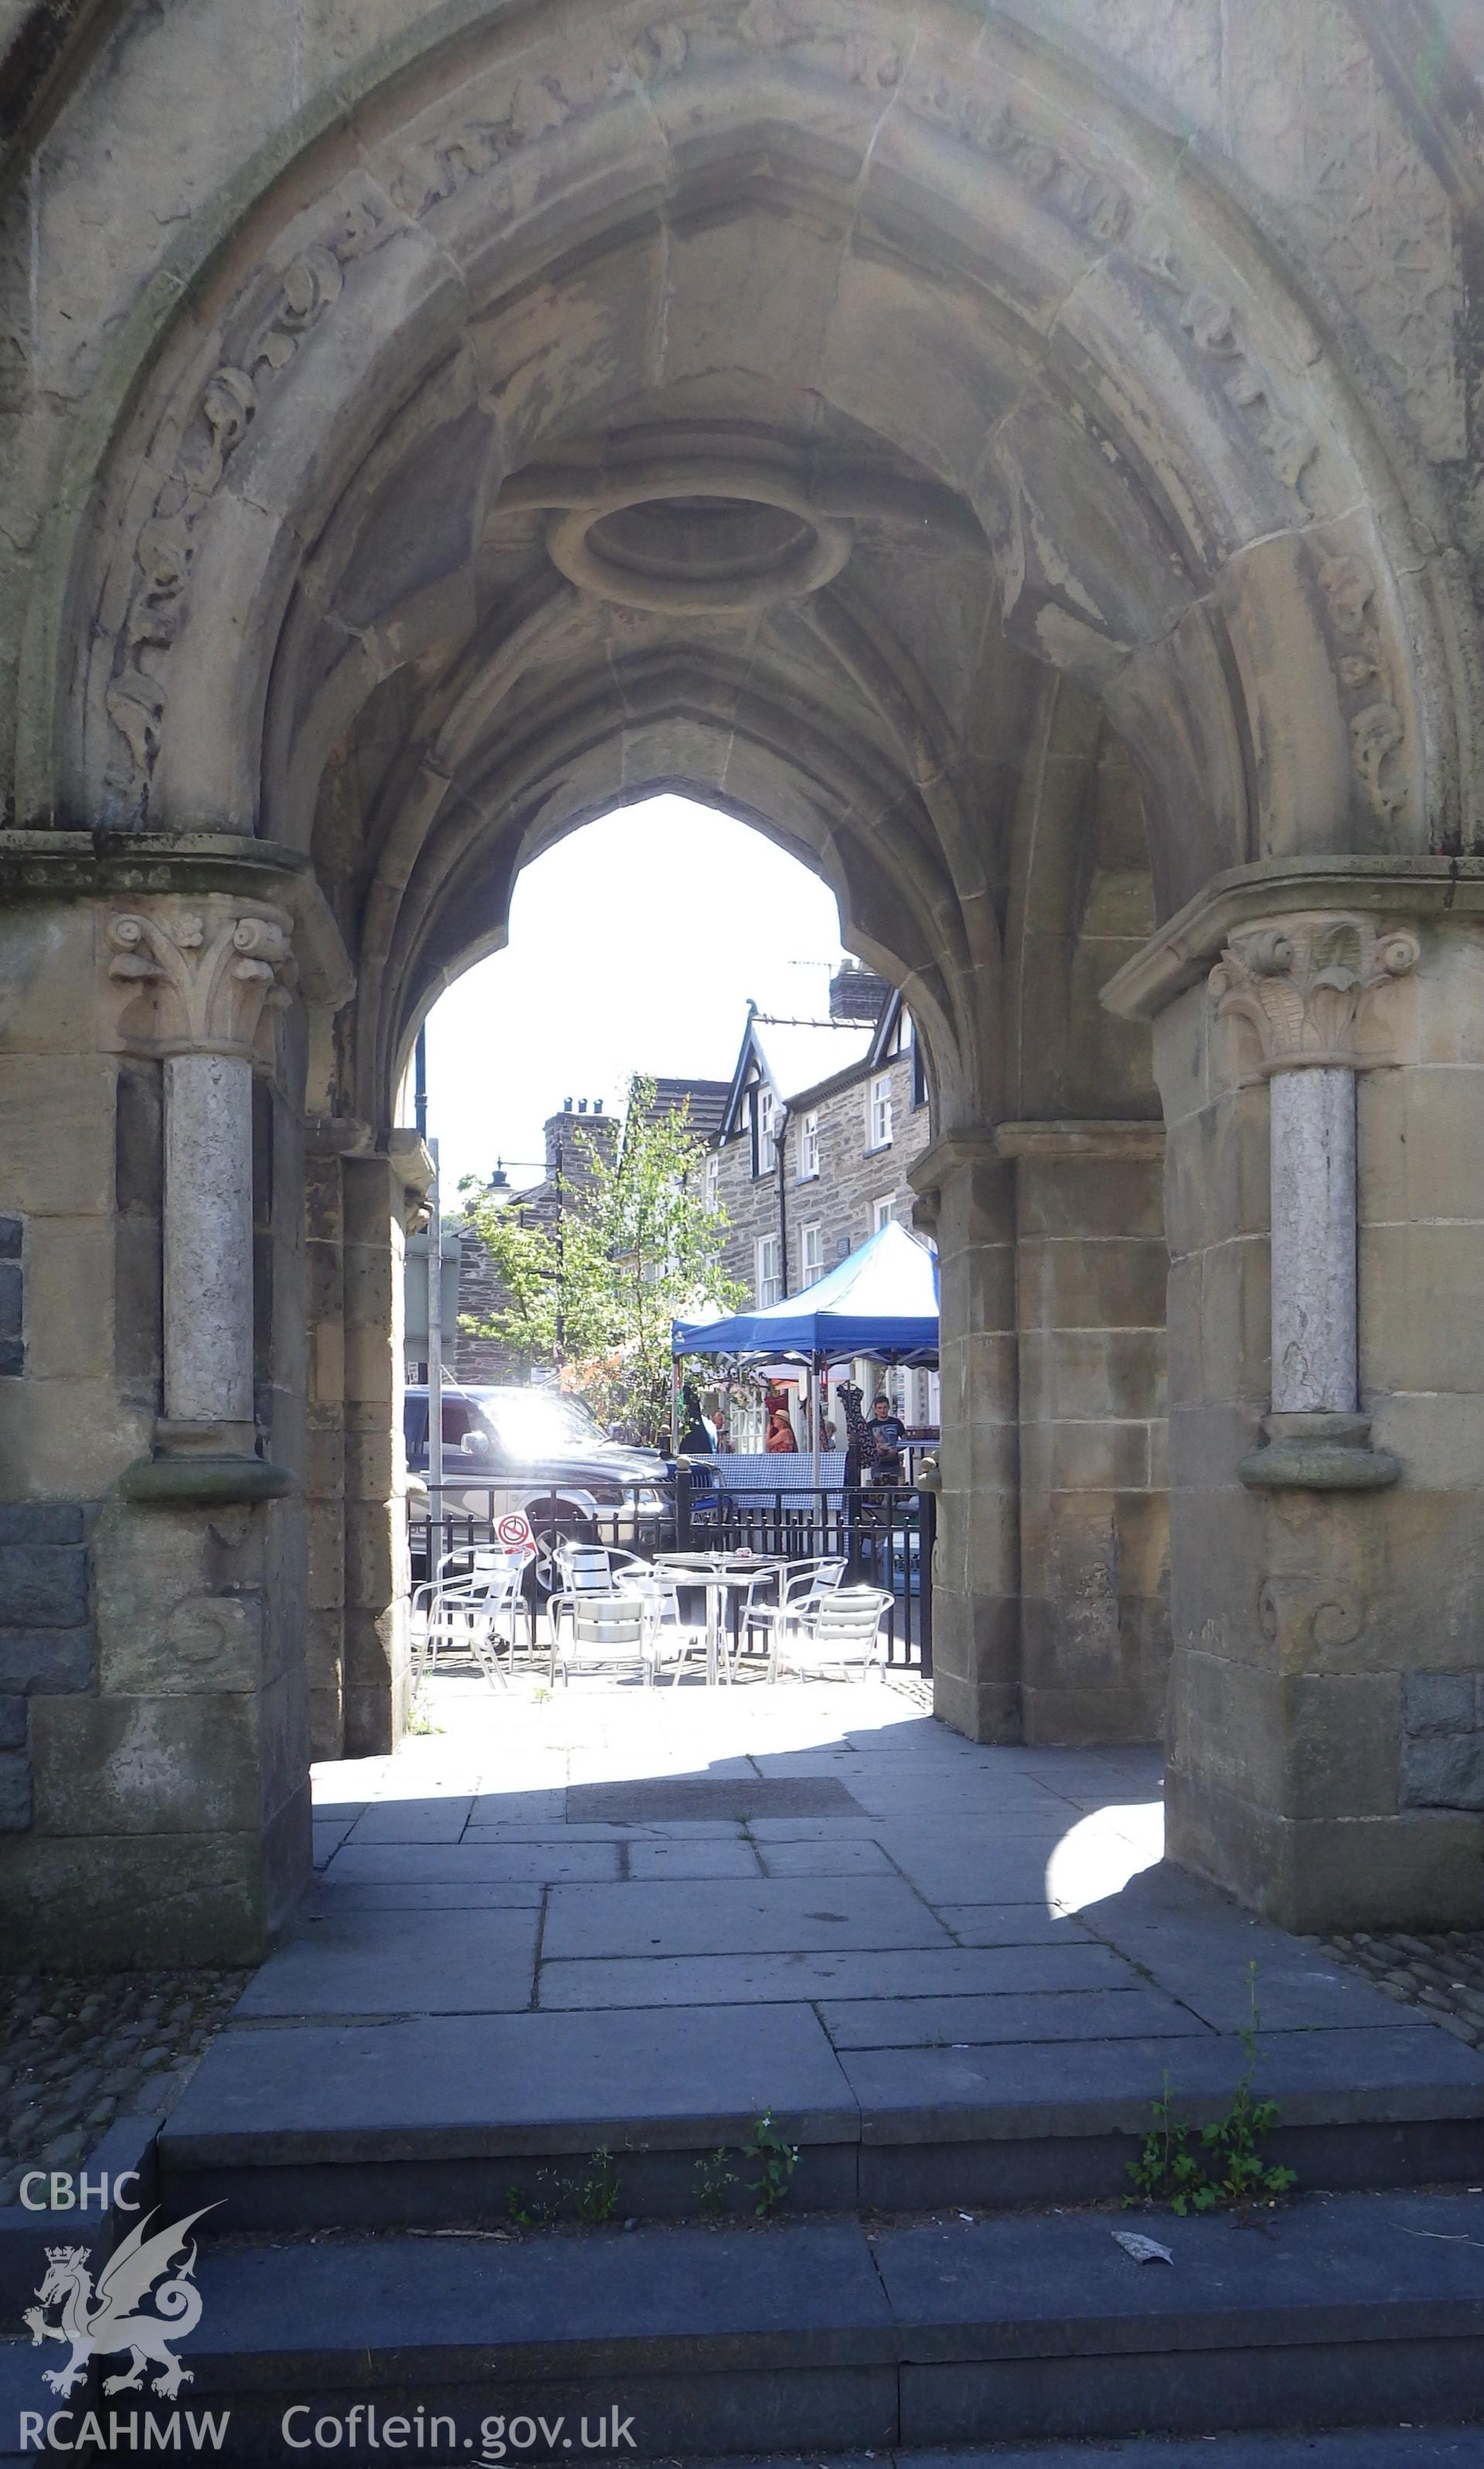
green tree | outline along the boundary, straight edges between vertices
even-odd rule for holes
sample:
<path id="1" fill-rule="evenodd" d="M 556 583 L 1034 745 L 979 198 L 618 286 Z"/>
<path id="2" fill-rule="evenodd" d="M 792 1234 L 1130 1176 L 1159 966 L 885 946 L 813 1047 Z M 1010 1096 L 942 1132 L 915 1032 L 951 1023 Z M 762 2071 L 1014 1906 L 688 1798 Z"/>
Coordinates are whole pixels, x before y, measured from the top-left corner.
<path id="1" fill-rule="evenodd" d="M 572 1139 L 582 1154 L 567 1192 L 560 1227 L 522 1223 L 514 1206 L 499 1207 L 475 1191 L 468 1217 L 500 1280 L 506 1301 L 487 1321 L 464 1320 L 469 1331 L 500 1340 L 529 1369 L 559 1366 L 564 1383 L 584 1396 L 601 1422 L 656 1441 L 669 1433 L 671 1394 L 671 1324 L 709 1300 L 733 1309 L 745 1300 L 744 1290 L 721 1269 L 725 1215 L 706 1208 L 699 1170 L 701 1153 L 686 1109 L 655 1114 L 653 1081 L 636 1077 L 630 1084 L 623 1139 L 614 1152 L 577 1126 Z"/>

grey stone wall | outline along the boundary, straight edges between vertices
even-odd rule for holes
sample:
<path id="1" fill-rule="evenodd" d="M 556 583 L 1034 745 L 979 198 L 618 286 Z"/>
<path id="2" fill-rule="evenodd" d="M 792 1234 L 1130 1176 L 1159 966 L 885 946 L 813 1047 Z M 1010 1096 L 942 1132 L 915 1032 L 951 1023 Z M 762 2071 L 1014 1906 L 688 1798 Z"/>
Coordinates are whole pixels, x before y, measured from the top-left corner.
<path id="1" fill-rule="evenodd" d="M 461 1326 L 466 1318 L 483 1322 L 500 1307 L 505 1300 L 504 1290 L 484 1247 L 472 1233 L 467 1233 L 462 1243 L 459 1277 L 459 1310 L 461 1325 L 454 1351 L 452 1368 L 458 1380 L 480 1385 L 498 1385 L 525 1379 L 525 1368 L 498 1339 L 471 1333 Z M 518 1198 L 509 1205 L 518 1208 Z"/>
<path id="2" fill-rule="evenodd" d="M 34 1813 L 29 1701 L 91 1691 L 95 1687 L 97 1655 L 89 1595 L 88 1562 L 82 1507 L 67 1503 L 16 1503 L 0 1506 L 0 1833 L 28 1831 Z"/>
<path id="3" fill-rule="evenodd" d="M 1404 1807 L 1484 1811 L 1484 1675 L 1471 1672 L 1407 1673 L 1403 1688 L 1403 1803 Z"/>

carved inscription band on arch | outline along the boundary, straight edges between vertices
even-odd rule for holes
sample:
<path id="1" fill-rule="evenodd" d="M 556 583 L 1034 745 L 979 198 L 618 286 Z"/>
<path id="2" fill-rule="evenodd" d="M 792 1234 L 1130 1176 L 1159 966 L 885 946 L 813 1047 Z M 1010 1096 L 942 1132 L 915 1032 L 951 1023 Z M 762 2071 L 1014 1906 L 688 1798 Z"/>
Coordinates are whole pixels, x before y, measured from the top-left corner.
<path id="1" fill-rule="evenodd" d="M 622 34 L 610 27 L 594 42 L 490 67 L 483 109 L 423 114 L 374 167 L 350 174 L 324 206 L 324 223 L 285 260 L 259 265 L 244 283 L 222 327 L 218 360 L 194 396 L 171 406 L 161 433 L 176 439 L 167 473 L 134 536 L 126 601 L 103 698 L 108 727 L 107 787 L 116 808 L 136 820 L 146 816 L 168 707 L 170 664 L 185 620 L 203 520 L 284 376 L 318 327 L 345 314 L 355 268 L 400 233 L 486 183 L 494 214 L 512 165 L 586 117 L 684 78 L 704 85 L 740 58 L 768 58 L 804 87 L 832 85 L 877 109 L 907 112 L 1012 180 L 1090 255 L 1126 247 L 1164 310 L 1173 340 L 1219 367 L 1225 399 L 1284 481 L 1297 492 L 1318 447 L 1286 399 L 1288 381 L 1202 268 L 1141 223 L 1132 180 L 1086 133 L 1068 143 L 1069 118 L 992 60 L 919 58 L 884 12 L 845 12 L 811 0 L 691 0 Z M 743 556 L 794 591 L 814 590 L 849 551 L 832 514 L 825 528 L 788 540 L 778 522 L 733 523 Z M 555 527 L 553 554 L 580 567 L 590 588 L 668 559 L 664 526 L 618 525 L 618 546 L 575 525 Z M 1378 654 L 1374 686 L 1355 694 L 1356 764 L 1372 793 L 1393 800 L 1402 724 Z M 1350 662 L 1373 658 L 1372 625 L 1343 648 Z M 664 606 L 679 608 L 672 574 Z"/>

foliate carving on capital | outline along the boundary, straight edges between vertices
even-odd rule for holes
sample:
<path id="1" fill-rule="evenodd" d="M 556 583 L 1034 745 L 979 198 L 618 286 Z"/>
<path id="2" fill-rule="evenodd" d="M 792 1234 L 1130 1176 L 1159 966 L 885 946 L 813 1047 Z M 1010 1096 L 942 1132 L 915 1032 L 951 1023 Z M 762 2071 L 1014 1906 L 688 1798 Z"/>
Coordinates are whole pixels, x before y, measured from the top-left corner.
<path id="1" fill-rule="evenodd" d="M 1413 970 L 1420 957 L 1420 943 L 1410 932 L 1377 924 L 1367 916 L 1333 914 L 1284 919 L 1236 934 L 1211 973 L 1209 983 L 1220 1016 L 1244 1019 L 1258 1034 L 1264 1077 L 1293 1069 L 1323 1067 L 1364 1069 L 1391 1059 L 1375 1036 L 1372 1015 L 1378 995 Z"/>
<path id="2" fill-rule="evenodd" d="M 297 976 L 291 950 L 292 920 L 285 912 L 265 905 L 218 898 L 164 911 L 114 913 L 106 922 L 103 938 L 107 981 L 145 1004 L 126 1002 L 120 1027 L 122 1043 L 154 1054 L 215 1051 L 257 1059 L 265 1016 L 288 1006 Z"/>

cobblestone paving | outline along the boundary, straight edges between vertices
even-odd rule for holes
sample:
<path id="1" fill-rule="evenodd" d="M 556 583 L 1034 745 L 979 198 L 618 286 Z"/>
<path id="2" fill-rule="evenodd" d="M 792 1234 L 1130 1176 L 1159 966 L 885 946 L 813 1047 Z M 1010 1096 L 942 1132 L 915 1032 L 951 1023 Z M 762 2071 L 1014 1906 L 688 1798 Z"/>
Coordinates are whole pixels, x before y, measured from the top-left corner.
<path id="1" fill-rule="evenodd" d="M 1402 1933 L 1390 1935 L 1359 1931 L 1321 1941 L 1337 1959 L 1362 1971 L 1398 2001 L 1422 2005 L 1431 2011 L 1442 2028 L 1473 2046 L 1484 2044 L 1484 1930 L 1423 1934 Z"/>
<path id="2" fill-rule="evenodd" d="M 92 1980 L 25 1974 L 0 1987 L 0 2206 L 14 2202 L 23 2172 L 35 2167 L 66 2169 L 86 2157 L 120 2113 L 162 2116 L 168 2111 L 245 1986 L 247 1973 L 138 1973 Z"/>

